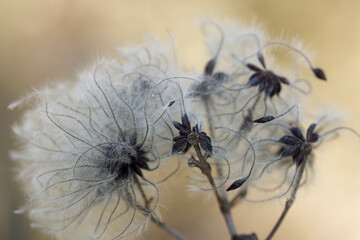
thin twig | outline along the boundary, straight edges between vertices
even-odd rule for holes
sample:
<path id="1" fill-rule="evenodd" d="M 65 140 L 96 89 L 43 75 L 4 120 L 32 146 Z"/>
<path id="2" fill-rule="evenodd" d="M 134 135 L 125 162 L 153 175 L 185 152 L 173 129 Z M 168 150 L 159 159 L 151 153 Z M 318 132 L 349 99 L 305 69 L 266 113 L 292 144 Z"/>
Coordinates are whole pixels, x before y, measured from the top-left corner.
<path id="1" fill-rule="evenodd" d="M 270 233 L 266 239 L 266 240 L 270 240 L 274 235 L 280 226 L 286 215 L 293 203 L 295 199 L 296 193 L 298 189 L 304 170 L 306 161 L 303 161 L 301 165 L 299 167 L 299 171 L 294 182 L 294 185 L 291 194 L 290 198 L 287 200 L 283 211 L 280 217 Z"/>
<path id="2" fill-rule="evenodd" d="M 154 223 L 172 236 L 176 239 L 181 240 L 185 240 L 187 239 L 173 229 L 167 225 L 163 222 L 158 219 L 153 215 L 151 215 L 151 219 Z"/>
<path id="3" fill-rule="evenodd" d="M 193 146 L 199 159 L 200 167 L 202 172 L 207 178 L 212 188 L 215 195 L 221 212 L 225 220 L 230 234 L 232 238 L 237 235 L 233 220 L 230 211 L 230 206 L 228 202 L 225 198 L 222 198 L 217 188 L 214 180 L 211 174 L 211 170 L 210 166 L 204 157 L 200 149 L 199 144 L 198 144 L 193 145 Z"/>

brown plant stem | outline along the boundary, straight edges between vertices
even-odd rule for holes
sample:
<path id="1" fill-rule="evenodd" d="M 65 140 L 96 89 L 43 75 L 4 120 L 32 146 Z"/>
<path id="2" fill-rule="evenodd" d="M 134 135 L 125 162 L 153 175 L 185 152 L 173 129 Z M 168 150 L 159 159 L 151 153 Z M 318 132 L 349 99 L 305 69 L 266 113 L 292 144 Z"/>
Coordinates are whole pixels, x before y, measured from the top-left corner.
<path id="1" fill-rule="evenodd" d="M 173 229 L 163 222 L 158 219 L 153 215 L 151 215 L 151 220 L 158 226 L 168 233 L 176 239 L 181 240 L 185 240 L 187 239 Z"/>
<path id="2" fill-rule="evenodd" d="M 293 203 L 295 199 L 296 193 L 300 184 L 301 179 L 304 171 L 306 160 L 305 162 L 306 158 L 299 167 L 299 171 L 295 177 L 294 184 L 293 188 L 292 189 L 290 198 L 287 200 L 283 211 L 280 217 L 270 233 L 266 239 L 266 240 L 270 240 L 273 237 L 280 226 L 285 217 Z"/>
<path id="3" fill-rule="evenodd" d="M 213 124 L 212 119 L 210 116 L 209 117 L 210 111 L 209 101 L 206 97 L 206 99 L 204 99 L 205 111 L 207 115 L 207 119 L 209 128 L 209 136 L 212 138 L 216 137 L 215 136 Z M 216 161 L 215 165 L 216 165 L 217 174 L 218 174 L 220 178 L 223 177 L 223 173 L 221 167 L 221 163 L 220 165 L 219 161 Z M 225 196 L 225 193 L 221 194 L 224 196 Z"/>
<path id="4" fill-rule="evenodd" d="M 211 174 L 211 169 L 207 167 L 209 165 L 208 164 L 205 158 L 204 158 L 198 145 L 196 145 L 195 149 L 197 153 L 198 157 L 200 161 L 200 166 L 203 172 L 204 173 L 203 169 L 207 169 L 204 171 L 208 172 L 208 174 L 203 174 L 207 176 L 208 180 L 210 183 L 216 196 L 221 212 L 222 213 L 227 225 L 229 231 L 232 238 L 237 235 L 236 231 L 230 211 L 230 207 L 227 197 L 226 192 L 222 188 L 220 193 L 218 189 L 216 189 L 215 183 Z M 213 124 L 212 119 L 209 115 L 210 113 L 210 108 L 209 104 L 208 99 L 205 99 L 204 102 L 205 107 L 205 111 L 207 115 L 207 118 L 209 129 L 210 138 L 215 136 Z M 216 171 L 220 178 L 223 177 L 223 174 L 220 163 L 216 160 Z"/>
<path id="5" fill-rule="evenodd" d="M 211 170 L 210 166 L 204 157 L 200 149 L 199 144 L 198 144 L 193 145 L 193 146 L 199 159 L 199 166 L 202 172 L 207 178 L 212 188 L 215 195 L 221 212 L 225 220 L 230 234 L 232 238 L 236 236 L 237 236 L 236 230 L 234 224 L 230 211 L 230 206 L 226 198 L 221 197 L 221 196 L 213 178 L 211 174 Z"/>

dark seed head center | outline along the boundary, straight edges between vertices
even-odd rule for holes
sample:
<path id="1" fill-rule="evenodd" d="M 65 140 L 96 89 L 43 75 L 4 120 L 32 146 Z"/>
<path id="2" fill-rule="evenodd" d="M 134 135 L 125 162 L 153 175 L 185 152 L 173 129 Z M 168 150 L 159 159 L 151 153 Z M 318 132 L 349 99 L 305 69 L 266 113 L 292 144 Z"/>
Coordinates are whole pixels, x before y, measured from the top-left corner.
<path id="1" fill-rule="evenodd" d="M 275 76 L 274 75 L 274 73 L 270 70 L 264 70 L 263 73 L 267 78 Z"/>
<path id="2" fill-rule="evenodd" d="M 302 145 L 302 148 L 304 152 L 305 150 L 305 154 L 308 155 L 310 154 L 313 148 L 312 144 L 308 142 L 304 142 Z"/>
<path id="3" fill-rule="evenodd" d="M 197 132 L 191 132 L 191 133 L 187 135 L 187 140 L 189 144 L 194 145 L 198 144 L 200 142 L 199 135 Z"/>

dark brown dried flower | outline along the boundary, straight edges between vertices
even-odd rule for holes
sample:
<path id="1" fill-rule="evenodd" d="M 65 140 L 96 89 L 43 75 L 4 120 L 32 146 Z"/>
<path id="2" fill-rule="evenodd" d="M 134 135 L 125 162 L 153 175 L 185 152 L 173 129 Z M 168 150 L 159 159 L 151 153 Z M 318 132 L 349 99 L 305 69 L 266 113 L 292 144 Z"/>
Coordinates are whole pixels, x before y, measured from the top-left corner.
<path id="1" fill-rule="evenodd" d="M 220 86 L 229 79 L 229 75 L 222 71 L 215 72 L 214 74 L 214 70 L 216 65 L 216 59 L 212 59 L 206 64 L 203 75 L 200 77 L 201 81 L 197 83 L 192 86 L 192 91 L 191 96 L 199 97 L 203 99 L 206 99 L 210 97 L 210 95 L 215 94 L 219 94 L 223 92 L 223 90 Z"/>
<path id="2" fill-rule="evenodd" d="M 146 156 L 146 151 L 144 151 L 140 145 L 136 145 L 137 141 L 137 136 L 135 131 L 134 133 L 130 135 L 128 142 L 129 147 L 124 147 L 123 145 L 115 144 L 111 144 L 101 147 L 105 150 L 105 154 L 107 158 L 108 158 L 106 162 L 101 163 L 102 166 L 107 168 L 111 174 L 117 173 L 117 176 L 115 180 L 122 180 L 127 179 L 132 176 L 133 173 L 135 173 L 141 177 L 143 177 L 142 169 L 149 170 L 148 164 L 149 160 Z M 124 136 L 120 135 L 119 138 L 119 142 L 126 142 Z"/>
<path id="3" fill-rule="evenodd" d="M 262 65 L 263 69 L 253 64 L 249 63 L 245 65 L 251 70 L 255 72 L 255 73 L 251 75 L 248 83 L 249 87 L 254 87 L 259 85 L 259 93 L 264 91 L 266 96 L 270 97 L 271 98 L 275 95 L 279 95 L 279 94 L 281 90 L 281 83 L 288 85 L 289 81 L 284 77 L 280 76 L 276 74 L 272 71 L 267 69 L 265 63 L 264 59 L 261 53 L 258 54 L 258 59 Z"/>
<path id="4" fill-rule="evenodd" d="M 179 135 L 174 138 L 173 137 L 174 144 L 172 150 L 172 154 L 179 153 L 186 153 L 192 145 L 199 144 L 203 150 L 210 154 L 212 154 L 212 149 L 211 138 L 204 132 L 200 132 L 198 125 L 198 124 L 191 128 L 191 126 L 190 122 L 186 113 L 182 116 L 182 123 L 175 121 L 172 122 L 175 127 L 175 128 L 179 130 Z"/>
<path id="5" fill-rule="evenodd" d="M 319 135 L 314 132 L 316 126 L 315 122 L 308 127 L 306 135 L 306 139 L 299 128 L 295 127 L 290 129 L 292 135 L 286 135 L 281 138 L 277 141 L 284 144 L 288 146 L 282 149 L 280 154 L 281 158 L 291 156 L 298 167 L 302 163 L 306 156 L 310 154 L 313 148 L 312 144 L 318 141 Z"/>

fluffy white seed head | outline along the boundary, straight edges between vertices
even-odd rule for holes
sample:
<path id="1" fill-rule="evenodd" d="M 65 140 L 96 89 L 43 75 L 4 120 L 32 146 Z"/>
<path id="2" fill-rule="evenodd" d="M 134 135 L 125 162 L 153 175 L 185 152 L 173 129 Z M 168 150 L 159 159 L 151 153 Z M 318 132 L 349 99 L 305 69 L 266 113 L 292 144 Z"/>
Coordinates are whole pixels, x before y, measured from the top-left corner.
<path id="1" fill-rule="evenodd" d="M 163 135 L 166 113 L 174 94 L 168 80 L 174 73 L 158 62 L 151 63 L 131 62 L 132 68 L 120 64 L 115 60 L 100 60 L 90 69 L 82 72 L 74 82 L 52 86 L 35 92 L 9 106 L 13 108 L 25 102 L 31 102 L 30 109 L 25 112 L 21 121 L 13 128 L 20 144 L 18 148 L 11 153 L 12 158 L 18 162 L 19 178 L 22 182 L 29 199 L 23 210 L 29 214 L 33 225 L 62 239 L 115 239 L 126 236 L 137 236 L 146 225 L 151 215 L 156 215 L 159 195 L 156 185 L 146 178 L 146 171 L 158 168 L 163 155 L 169 152 L 161 148 L 169 142 L 157 137 Z M 159 129 L 154 132 L 154 125 Z"/>

